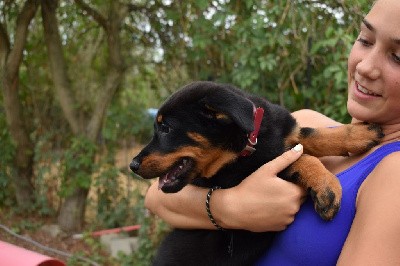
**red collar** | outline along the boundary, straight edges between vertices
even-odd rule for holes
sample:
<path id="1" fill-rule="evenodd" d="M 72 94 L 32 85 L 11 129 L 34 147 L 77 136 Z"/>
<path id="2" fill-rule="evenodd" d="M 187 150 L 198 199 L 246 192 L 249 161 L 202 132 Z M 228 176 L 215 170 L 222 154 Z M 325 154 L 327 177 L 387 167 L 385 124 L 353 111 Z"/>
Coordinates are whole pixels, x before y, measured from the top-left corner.
<path id="1" fill-rule="evenodd" d="M 257 143 L 257 138 L 260 128 L 264 112 L 264 109 L 259 107 L 260 108 L 255 108 L 254 113 L 254 129 L 248 136 L 248 141 L 246 147 L 241 151 L 240 156 L 248 156 L 252 154 L 256 149 L 254 147 Z"/>

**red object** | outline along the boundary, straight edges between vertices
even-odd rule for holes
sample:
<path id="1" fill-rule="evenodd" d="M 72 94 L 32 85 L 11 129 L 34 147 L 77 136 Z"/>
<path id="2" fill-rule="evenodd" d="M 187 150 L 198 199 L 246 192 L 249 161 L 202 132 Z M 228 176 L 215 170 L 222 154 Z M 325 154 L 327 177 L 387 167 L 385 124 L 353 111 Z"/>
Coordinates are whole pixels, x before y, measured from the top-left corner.
<path id="1" fill-rule="evenodd" d="M 117 228 L 101 230 L 102 231 L 96 231 L 91 233 L 92 236 L 101 236 L 101 235 L 113 233 L 126 232 L 140 229 L 140 225 L 131 225 L 133 226 L 128 226 Z"/>
<path id="2" fill-rule="evenodd" d="M 256 149 L 254 147 L 257 143 L 257 138 L 260 128 L 264 112 L 264 109 L 259 107 L 255 109 L 254 114 L 254 130 L 248 136 L 248 142 L 246 146 L 242 152 L 239 154 L 242 156 L 248 156 L 252 154 Z"/>
<path id="3" fill-rule="evenodd" d="M 127 226 L 118 228 L 108 229 L 96 231 L 90 233 L 91 236 L 99 236 L 114 233 L 127 232 L 136 230 L 140 229 L 140 225 L 133 225 L 131 226 Z M 83 234 L 76 234 L 73 236 L 75 239 L 79 239 L 83 237 Z"/>
<path id="4" fill-rule="evenodd" d="M 61 261 L 26 249 L 4 242 L 0 241 L 0 266 L 65 266 L 65 264 Z"/>

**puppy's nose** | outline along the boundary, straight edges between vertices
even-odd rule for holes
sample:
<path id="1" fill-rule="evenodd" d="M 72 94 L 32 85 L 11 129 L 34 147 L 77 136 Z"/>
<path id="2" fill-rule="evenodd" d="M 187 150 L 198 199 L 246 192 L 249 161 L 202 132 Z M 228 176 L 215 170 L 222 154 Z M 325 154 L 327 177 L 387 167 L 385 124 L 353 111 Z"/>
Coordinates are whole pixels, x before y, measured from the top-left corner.
<path id="1" fill-rule="evenodd" d="M 136 157 L 135 157 L 130 164 L 129 167 L 133 172 L 137 172 L 139 170 L 140 164 L 140 160 Z"/>

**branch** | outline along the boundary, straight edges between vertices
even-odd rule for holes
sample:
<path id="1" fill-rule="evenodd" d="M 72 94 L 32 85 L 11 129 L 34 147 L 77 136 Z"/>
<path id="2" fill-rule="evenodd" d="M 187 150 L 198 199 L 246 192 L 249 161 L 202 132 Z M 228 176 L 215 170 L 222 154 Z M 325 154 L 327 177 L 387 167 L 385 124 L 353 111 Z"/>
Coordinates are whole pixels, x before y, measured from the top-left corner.
<path id="1" fill-rule="evenodd" d="M 133 4 L 127 4 L 128 12 L 132 12 L 141 11 L 144 7 L 145 6 L 140 6 Z"/>
<path id="2" fill-rule="evenodd" d="M 126 4 L 128 12 L 141 12 L 145 10 L 146 10 L 150 9 L 145 6 L 147 5 L 140 5 L 130 4 Z"/>
<path id="3" fill-rule="evenodd" d="M 87 135 L 90 140 L 95 141 L 101 128 L 104 119 L 105 113 L 114 95 L 121 83 L 124 75 L 124 72 L 114 69 L 110 69 L 107 75 L 107 78 L 103 90 L 100 94 L 93 111 L 92 116 L 89 123 L 87 127 Z"/>
<path id="4" fill-rule="evenodd" d="M 121 51 L 120 25 L 127 13 L 126 8 L 122 8 L 115 1 L 111 6 L 109 18 L 109 30 L 105 32 L 108 45 L 108 59 L 109 65 L 106 82 L 102 87 L 104 88 L 99 96 L 91 118 L 87 128 L 87 136 L 94 142 L 101 128 L 105 113 L 106 110 L 123 79 L 126 68 Z"/>
<path id="5" fill-rule="evenodd" d="M 154 3 L 149 7 L 146 5 L 127 4 L 126 4 L 128 12 L 152 12 L 157 10 L 161 7 L 165 7 L 164 6 L 161 1 L 155 1 L 155 3 Z"/>
<path id="6" fill-rule="evenodd" d="M 96 10 L 95 9 L 91 7 L 82 0 L 75 0 L 75 2 L 83 11 L 87 12 L 89 16 L 90 16 L 102 27 L 107 31 L 107 19 Z"/>
<path id="7" fill-rule="evenodd" d="M 108 47 L 108 54 L 109 67 L 105 84 L 102 86 L 102 90 L 99 94 L 95 107 L 89 122 L 86 128 L 86 135 L 90 140 L 95 141 L 98 134 L 101 128 L 105 113 L 105 112 L 120 84 L 123 78 L 125 70 L 124 60 L 121 53 L 121 44 L 120 35 L 121 23 L 128 13 L 128 5 L 122 5 L 117 1 L 112 1 L 111 3 L 108 17 L 105 17 L 88 5 L 82 0 L 74 0 L 77 5 L 97 22 L 105 30 Z"/>
<path id="8" fill-rule="evenodd" d="M 23 51 L 27 38 L 28 31 L 28 27 L 36 12 L 38 7 L 39 1 L 37 0 L 27 0 L 25 3 L 21 12 L 18 16 L 17 21 L 16 28 L 14 45 L 7 59 L 7 65 L 8 71 L 10 76 L 16 76 L 23 57 Z"/>
<path id="9" fill-rule="evenodd" d="M 0 73 L 4 70 L 2 69 L 6 61 L 6 59 L 10 49 L 10 44 L 8 34 L 4 26 L 0 21 Z"/>
<path id="10" fill-rule="evenodd" d="M 139 37 L 137 36 L 141 35 L 138 39 L 145 45 L 152 45 L 152 44 L 149 39 L 148 39 L 144 36 L 143 32 L 132 26 L 131 24 L 126 23 L 122 26 L 124 26 L 126 30 L 127 30 L 131 33 L 135 35 L 135 37 Z"/>
<path id="11" fill-rule="evenodd" d="M 64 114 L 74 134 L 78 134 L 80 130 L 76 112 L 74 109 L 74 105 L 73 98 L 70 92 L 71 87 L 67 72 L 67 68 L 63 52 L 60 34 L 58 28 L 58 22 L 56 16 L 57 1 L 51 0 L 42 0 L 42 14 L 45 40 L 47 47 L 51 73 L 55 87 L 57 96 Z"/>

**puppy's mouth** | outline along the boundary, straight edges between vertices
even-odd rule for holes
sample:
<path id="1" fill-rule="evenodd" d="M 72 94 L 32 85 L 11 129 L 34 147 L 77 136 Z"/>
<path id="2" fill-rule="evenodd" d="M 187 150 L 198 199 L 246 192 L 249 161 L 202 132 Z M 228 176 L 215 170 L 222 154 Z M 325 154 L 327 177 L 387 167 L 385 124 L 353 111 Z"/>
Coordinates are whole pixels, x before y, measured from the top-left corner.
<path id="1" fill-rule="evenodd" d="M 180 159 L 177 163 L 173 165 L 167 173 L 159 178 L 159 184 L 158 188 L 162 190 L 163 192 L 168 193 L 174 193 L 180 191 L 183 187 L 189 183 L 189 174 L 194 166 L 194 160 L 190 158 L 187 157 Z"/>

